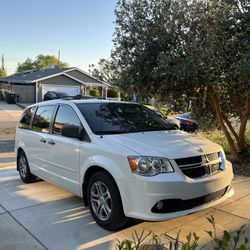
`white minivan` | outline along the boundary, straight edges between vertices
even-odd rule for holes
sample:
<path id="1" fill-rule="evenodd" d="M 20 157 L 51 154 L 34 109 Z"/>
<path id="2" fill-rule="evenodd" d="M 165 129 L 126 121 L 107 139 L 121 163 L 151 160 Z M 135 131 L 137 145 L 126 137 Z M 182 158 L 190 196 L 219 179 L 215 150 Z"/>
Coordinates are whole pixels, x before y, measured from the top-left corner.
<path id="1" fill-rule="evenodd" d="M 232 164 L 226 160 L 223 150 L 220 146 L 206 139 L 176 129 L 153 111 L 143 106 L 133 103 L 93 99 L 87 100 L 56 100 L 38 103 L 30 106 L 25 109 L 17 126 L 15 147 L 17 166 L 21 179 L 26 183 L 33 182 L 38 177 L 50 182 L 70 191 L 83 198 L 85 206 L 89 206 L 92 216 L 99 225 L 107 229 L 114 229 L 122 226 L 131 218 L 152 221 L 160 221 L 188 214 L 216 205 L 234 194 L 231 182 L 233 177 Z"/>

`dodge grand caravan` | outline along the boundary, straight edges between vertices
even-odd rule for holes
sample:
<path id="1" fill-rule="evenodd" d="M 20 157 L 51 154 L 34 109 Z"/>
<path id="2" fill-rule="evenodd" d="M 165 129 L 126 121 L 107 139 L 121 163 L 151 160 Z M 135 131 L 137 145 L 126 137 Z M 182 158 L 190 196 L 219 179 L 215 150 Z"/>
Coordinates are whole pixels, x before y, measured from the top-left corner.
<path id="1" fill-rule="evenodd" d="M 33 182 L 38 177 L 50 182 L 70 191 L 83 198 L 85 205 L 89 207 L 91 213 L 96 222 L 101 226 L 108 229 L 115 229 L 125 224 L 129 218 L 134 218 L 151 221 L 160 221 L 175 217 L 181 216 L 213 206 L 233 195 L 231 183 L 233 177 L 232 164 L 226 160 L 223 149 L 218 145 L 206 139 L 177 130 L 153 111 L 143 106 L 131 103 L 91 99 L 93 100 L 57 100 L 38 103 L 26 108 L 17 126 L 15 148 L 17 163 L 17 169 L 23 182 L 28 183 Z"/>

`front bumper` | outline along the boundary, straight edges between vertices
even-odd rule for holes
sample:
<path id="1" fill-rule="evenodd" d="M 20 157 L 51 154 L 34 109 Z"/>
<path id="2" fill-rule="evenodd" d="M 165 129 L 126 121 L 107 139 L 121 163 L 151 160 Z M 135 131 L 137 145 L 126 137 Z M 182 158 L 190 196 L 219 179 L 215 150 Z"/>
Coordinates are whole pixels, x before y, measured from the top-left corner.
<path id="1" fill-rule="evenodd" d="M 226 160 L 225 169 L 213 175 L 202 178 L 192 179 L 178 172 L 162 174 L 152 177 L 145 177 L 136 175 L 134 181 L 119 181 L 118 185 L 121 194 L 125 216 L 144 220 L 155 221 L 160 221 L 189 214 L 218 204 L 222 202 L 233 195 L 234 192 L 232 187 L 230 186 L 233 178 L 232 164 Z M 201 197 L 206 197 L 210 197 L 208 200 L 204 199 L 204 202 L 200 202 L 188 209 L 174 209 L 173 212 L 169 211 L 165 213 L 152 212 L 152 209 L 157 202 L 164 200 L 172 201 L 175 200 L 196 200 Z M 225 192 L 220 194 L 223 196 L 216 197 L 216 195 L 213 200 L 213 194 L 225 188 Z"/>

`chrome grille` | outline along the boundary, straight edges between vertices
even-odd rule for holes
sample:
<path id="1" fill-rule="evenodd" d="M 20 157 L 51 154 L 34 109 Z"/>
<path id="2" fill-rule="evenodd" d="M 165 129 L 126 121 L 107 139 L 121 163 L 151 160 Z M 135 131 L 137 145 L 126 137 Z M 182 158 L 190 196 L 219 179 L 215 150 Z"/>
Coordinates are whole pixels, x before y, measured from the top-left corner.
<path id="1" fill-rule="evenodd" d="M 219 157 L 219 153 L 218 152 L 207 154 L 205 155 L 208 160 L 211 161 L 217 160 Z"/>
<path id="2" fill-rule="evenodd" d="M 184 174 L 190 178 L 199 178 L 209 176 L 221 171 L 220 167 L 221 165 L 222 160 L 219 156 L 219 152 L 215 152 L 215 153 L 206 154 L 204 155 L 186 158 L 176 159 L 175 161 L 176 163 L 180 168 L 183 173 Z"/>

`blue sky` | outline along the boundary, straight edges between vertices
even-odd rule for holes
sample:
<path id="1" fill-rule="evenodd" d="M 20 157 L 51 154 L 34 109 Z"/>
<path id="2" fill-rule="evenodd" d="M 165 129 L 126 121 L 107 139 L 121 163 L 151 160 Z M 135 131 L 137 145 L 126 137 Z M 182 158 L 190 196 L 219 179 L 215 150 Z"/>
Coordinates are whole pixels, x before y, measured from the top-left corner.
<path id="1" fill-rule="evenodd" d="M 3 53 L 5 57 L 5 67 L 9 74 L 15 72 L 18 62 L 22 62 L 28 57 L 33 59 L 39 54 L 48 54 L 57 56 L 59 48 L 61 52 L 61 60 L 70 64 L 70 66 L 76 66 L 86 71 L 88 70 L 88 65 L 93 63 L 96 64 L 100 58 L 108 58 L 113 45 L 112 40 L 114 29 L 114 19 L 115 21 L 114 11 L 116 4 L 116 0 L 41 0 L 2 0 L 1 5 L 0 24 L 1 22 L 0 49 L 0 55 Z"/>

